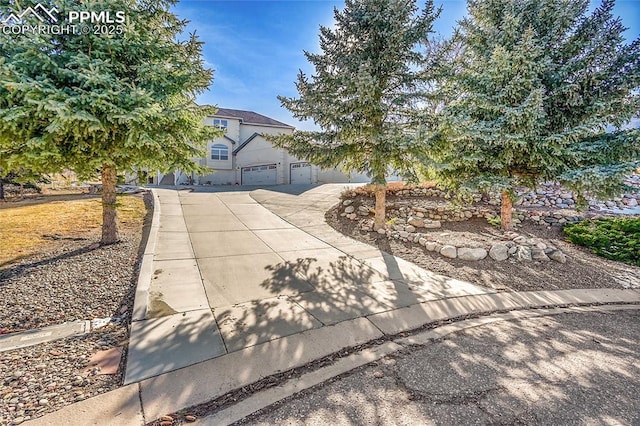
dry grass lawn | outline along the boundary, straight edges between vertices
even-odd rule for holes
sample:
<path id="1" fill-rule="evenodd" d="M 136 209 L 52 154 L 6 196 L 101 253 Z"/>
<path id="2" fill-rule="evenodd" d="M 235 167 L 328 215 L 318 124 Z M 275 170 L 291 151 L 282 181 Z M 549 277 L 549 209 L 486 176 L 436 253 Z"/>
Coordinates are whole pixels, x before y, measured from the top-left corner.
<path id="1" fill-rule="evenodd" d="M 19 259 L 38 252 L 56 239 L 71 238 L 92 238 L 99 239 L 99 231 L 102 221 L 102 208 L 100 198 L 84 198 L 74 200 L 55 201 L 32 205 L 16 203 L 16 206 L 6 205 L 0 211 L 0 268 Z M 146 213 L 144 202 L 141 196 L 122 195 L 118 197 L 118 213 L 119 225 L 121 229 L 141 226 Z"/>

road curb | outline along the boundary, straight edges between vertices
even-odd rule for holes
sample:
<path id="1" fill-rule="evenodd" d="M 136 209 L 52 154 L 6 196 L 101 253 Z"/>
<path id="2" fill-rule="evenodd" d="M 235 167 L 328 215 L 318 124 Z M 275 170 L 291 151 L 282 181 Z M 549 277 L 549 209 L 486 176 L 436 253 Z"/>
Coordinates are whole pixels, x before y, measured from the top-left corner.
<path id="1" fill-rule="evenodd" d="M 313 361 L 339 352 L 346 348 L 358 346 L 382 337 L 382 333 L 365 318 L 360 317 L 333 325 L 305 331 L 256 345 L 193 365 L 140 381 L 140 394 L 146 419 L 155 419 L 169 412 L 175 412 L 185 407 L 200 404 L 223 395 L 231 391 L 251 384 L 280 372 L 305 365 Z"/>
<path id="2" fill-rule="evenodd" d="M 148 306 L 148 295 L 149 289 L 153 276 L 153 265 L 155 248 L 157 243 L 158 235 L 160 224 L 160 212 L 161 208 L 159 198 L 155 189 L 150 189 L 153 196 L 153 214 L 147 242 L 140 264 L 140 269 L 136 287 L 132 316 L 131 321 L 138 321 L 146 318 Z"/>
<path id="3" fill-rule="evenodd" d="M 640 310 L 640 305 L 603 305 L 598 306 L 521 310 L 462 320 L 454 323 L 441 326 L 421 332 L 413 336 L 398 338 L 381 344 L 349 355 L 328 366 L 314 370 L 294 379 L 288 380 L 280 385 L 257 392 L 243 400 L 206 417 L 199 419 L 195 424 L 205 426 L 213 426 L 228 425 L 241 420 L 273 404 L 286 399 L 300 392 L 322 384 L 336 377 L 349 372 L 355 369 L 379 360 L 409 346 L 426 345 L 454 333 L 497 322 L 550 316 L 571 313 L 604 312 L 623 310 Z"/>
<path id="4" fill-rule="evenodd" d="M 420 333 L 420 329 L 448 321 L 458 322 L 471 315 L 478 317 L 497 314 L 520 312 L 544 312 L 543 308 L 575 308 L 579 306 L 608 305 L 593 302 L 595 295 L 613 290 L 618 299 L 613 301 L 613 296 L 606 297 L 606 303 L 631 304 L 640 308 L 640 294 L 630 290 L 599 289 L 587 290 L 527 292 L 515 299 L 521 299 L 518 304 L 509 293 L 462 297 L 426 302 L 365 317 L 358 318 L 280 338 L 141 381 L 141 396 L 146 418 L 155 419 L 165 414 L 206 402 L 279 373 L 297 368 L 312 361 L 381 339 L 395 340 L 398 335 L 406 333 Z M 385 322 L 375 318 L 383 315 L 389 315 Z M 348 336 L 347 340 L 343 338 L 345 332 Z"/>

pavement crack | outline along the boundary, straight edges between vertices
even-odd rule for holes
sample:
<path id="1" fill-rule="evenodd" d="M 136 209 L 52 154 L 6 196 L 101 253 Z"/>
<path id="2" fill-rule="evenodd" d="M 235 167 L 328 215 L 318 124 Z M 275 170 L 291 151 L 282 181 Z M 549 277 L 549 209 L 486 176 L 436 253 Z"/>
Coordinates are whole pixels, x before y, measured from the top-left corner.
<path id="1" fill-rule="evenodd" d="M 407 393 L 409 400 L 413 400 L 440 404 L 459 405 L 478 405 L 480 401 L 486 398 L 492 393 L 504 391 L 502 387 L 496 387 L 488 389 L 484 389 L 479 391 L 451 393 L 447 393 L 427 392 L 413 387 L 406 383 L 400 374 L 393 368 L 387 368 L 387 374 L 393 378 L 396 385 Z"/>

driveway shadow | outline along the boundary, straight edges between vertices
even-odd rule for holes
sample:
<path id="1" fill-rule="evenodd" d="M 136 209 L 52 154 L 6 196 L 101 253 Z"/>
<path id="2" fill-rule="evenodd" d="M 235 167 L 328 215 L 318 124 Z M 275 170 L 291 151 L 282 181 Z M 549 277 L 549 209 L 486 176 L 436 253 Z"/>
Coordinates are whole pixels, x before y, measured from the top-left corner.
<path id="1" fill-rule="evenodd" d="M 434 424 L 449 425 L 472 424 L 519 424 L 524 425 L 547 424 L 639 424 L 640 412 L 637 407 L 637 390 L 640 386 L 640 344 L 637 338 L 640 321 L 640 310 L 602 313 L 574 313 L 548 317 L 509 321 L 473 328 L 388 357 L 350 375 L 298 396 L 282 404 L 264 409 L 260 414 L 246 418 L 239 424 L 284 424 L 365 424 L 370 418 L 374 424 Z"/>

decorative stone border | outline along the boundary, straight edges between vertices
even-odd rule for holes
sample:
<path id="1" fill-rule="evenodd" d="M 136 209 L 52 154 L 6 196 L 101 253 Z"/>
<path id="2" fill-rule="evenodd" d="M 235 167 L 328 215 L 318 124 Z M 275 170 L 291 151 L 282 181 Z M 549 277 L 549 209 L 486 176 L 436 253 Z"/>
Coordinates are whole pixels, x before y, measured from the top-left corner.
<path id="1" fill-rule="evenodd" d="M 423 217 L 425 213 L 436 215 L 427 209 L 416 210 L 414 206 L 406 208 L 402 207 L 396 211 L 407 213 L 406 210 L 423 214 L 423 216 L 411 216 L 406 220 L 402 218 L 395 217 L 391 219 L 392 224 L 385 229 L 378 229 L 378 233 L 387 237 L 407 242 L 416 243 L 424 247 L 427 251 L 434 252 L 451 259 L 458 259 L 468 261 L 479 261 L 488 257 L 496 261 L 503 261 L 510 258 L 519 261 L 548 261 L 552 260 L 562 263 L 566 262 L 565 254 L 549 242 L 541 239 L 531 239 L 515 233 L 508 233 L 504 236 L 510 240 L 487 244 L 482 247 L 455 246 L 438 242 L 432 235 L 418 232 L 418 228 L 424 229 L 441 227 L 441 221 Z M 360 229 L 367 232 L 373 232 L 373 220 L 369 218 L 373 207 L 366 205 L 361 205 L 356 208 L 353 199 L 347 199 L 342 202 L 342 216 L 354 220 L 360 219 Z M 482 211 L 473 212 L 468 209 L 463 211 L 462 216 L 454 216 L 460 220 L 466 220 L 474 216 L 481 217 Z M 446 217 L 444 211 L 437 211 L 440 217 Z"/>
<path id="2" fill-rule="evenodd" d="M 526 218 L 543 225 L 563 225 L 564 223 L 582 220 L 587 216 L 587 212 L 579 212 L 575 210 L 577 203 L 577 197 L 557 183 L 544 183 L 534 191 L 523 188 L 516 192 L 519 198 L 514 204 L 514 218 L 516 223 Z M 479 208 L 471 205 L 445 208 L 440 203 L 431 207 L 413 207 L 412 211 L 407 213 L 406 217 L 410 216 L 449 221 L 460 221 L 475 217 L 496 218 L 499 214 L 496 209 L 486 208 Z M 637 188 L 639 190 L 602 202 L 589 199 L 589 211 L 609 215 L 608 209 L 634 209 L 640 206 L 640 175 L 631 175 L 624 180 L 628 186 Z M 396 197 L 434 197 L 449 200 L 454 197 L 448 192 L 437 188 L 424 188 L 416 187 L 391 191 Z M 489 206 L 500 207 L 500 196 L 496 193 L 491 193 L 485 196 L 478 194 L 472 197 L 473 202 L 485 201 Z"/>
<path id="3" fill-rule="evenodd" d="M 378 230 L 381 235 L 407 242 L 418 243 L 428 251 L 435 252 L 447 258 L 469 261 L 478 261 L 488 257 L 496 261 L 503 261 L 511 258 L 517 261 L 556 261 L 562 263 L 566 263 L 566 255 L 560 250 L 548 241 L 527 238 L 516 233 L 505 234 L 508 240 L 491 243 L 487 243 L 482 247 L 455 246 L 440 243 L 431 235 L 420 232 L 421 229 L 436 229 L 442 227 L 442 222 L 450 221 L 459 222 L 474 218 L 496 219 L 500 217 L 496 207 L 501 204 L 497 194 L 491 194 L 484 199 L 488 206 L 466 205 L 455 205 L 450 202 L 451 194 L 437 188 L 424 188 L 418 187 L 391 191 L 397 197 L 413 197 L 418 199 L 411 205 L 388 204 L 387 213 L 390 218 L 387 228 Z M 576 212 L 573 208 L 577 202 L 573 194 L 564 190 L 560 185 L 549 183 L 532 192 L 520 192 L 513 213 L 513 224 L 519 224 L 526 219 L 538 225 L 557 226 L 580 221 L 587 217 L 614 216 L 613 213 Z M 354 204 L 355 191 L 347 191 L 343 196 L 340 215 L 354 221 L 359 220 L 360 229 L 367 232 L 373 232 L 373 221 L 369 218 L 373 211 L 374 199 L 368 198 L 358 206 Z M 640 191 L 601 203 L 591 202 L 591 209 L 608 208 L 636 208 L 640 199 Z M 640 188 L 640 175 L 633 175 L 626 179 L 628 185 Z M 483 200 L 480 194 L 473 197 L 475 202 Z M 432 196 L 441 200 L 431 200 Z M 531 209 L 532 205 L 541 208 Z"/>
<path id="4" fill-rule="evenodd" d="M 428 234 L 418 233 L 410 234 L 400 231 L 381 230 L 380 234 L 384 233 L 387 237 L 416 243 L 422 246 L 428 251 L 437 253 L 447 258 L 468 261 L 479 261 L 488 257 L 495 261 L 503 261 L 510 258 L 514 260 L 523 262 L 534 261 L 548 261 L 552 260 L 562 263 L 566 263 L 566 255 L 560 250 L 549 242 L 541 239 L 533 239 L 514 233 L 507 234 L 509 241 L 493 242 L 482 247 L 474 246 L 456 246 L 448 244 L 441 244 Z"/>

